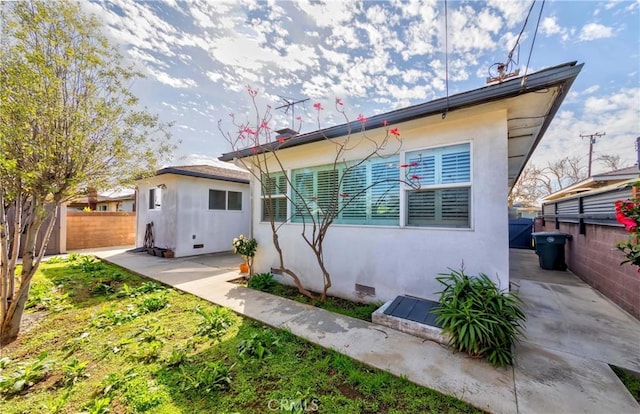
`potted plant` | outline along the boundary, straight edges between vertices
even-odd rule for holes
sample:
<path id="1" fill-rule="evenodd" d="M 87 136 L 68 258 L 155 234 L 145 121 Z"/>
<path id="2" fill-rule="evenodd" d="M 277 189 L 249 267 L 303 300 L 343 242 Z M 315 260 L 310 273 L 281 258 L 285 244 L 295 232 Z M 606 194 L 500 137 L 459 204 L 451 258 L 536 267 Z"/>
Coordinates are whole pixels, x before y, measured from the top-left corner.
<path id="1" fill-rule="evenodd" d="M 252 269 L 253 259 L 255 255 L 258 243 L 255 239 L 251 238 L 247 238 L 242 234 L 238 237 L 233 239 L 232 246 L 233 252 L 238 254 L 242 256 L 244 261 L 240 266 L 240 273 L 249 273 L 249 277 L 252 273 Z"/>

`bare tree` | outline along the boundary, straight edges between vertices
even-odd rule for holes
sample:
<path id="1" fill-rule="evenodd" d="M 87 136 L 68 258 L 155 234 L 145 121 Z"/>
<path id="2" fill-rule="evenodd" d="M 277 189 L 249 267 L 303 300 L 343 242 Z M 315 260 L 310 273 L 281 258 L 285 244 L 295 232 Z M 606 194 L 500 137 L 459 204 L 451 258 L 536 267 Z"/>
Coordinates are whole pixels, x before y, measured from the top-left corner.
<path id="1" fill-rule="evenodd" d="M 546 167 L 540 168 L 530 162 L 524 170 L 510 192 L 508 201 L 510 206 L 517 203 L 532 205 L 538 204 L 539 200 L 545 196 L 565 188 L 575 183 L 586 179 L 586 167 L 579 157 L 567 157 L 554 161 L 549 161 Z"/>
<path id="2" fill-rule="evenodd" d="M 354 192 L 344 192 L 346 180 L 354 180 L 368 160 L 393 156 L 399 153 L 402 143 L 398 129 L 384 124 L 384 136 L 372 138 L 365 129 L 367 119 L 360 114 L 358 121 L 349 122 L 340 99 L 336 99 L 335 108 L 348 125 L 348 132 L 345 136 L 330 139 L 324 135 L 325 141 L 331 144 L 335 150 L 331 166 L 323 173 L 328 183 L 322 194 L 316 194 L 303 184 L 296 182 L 289 176 L 279 153 L 286 146 L 287 138 L 275 135 L 269 126 L 272 116 L 270 107 L 261 113 L 256 102 L 257 90 L 248 88 L 255 116 L 255 122 L 239 122 L 232 116 L 237 133 L 232 134 L 223 130 L 221 119 L 218 124 L 219 129 L 229 143 L 236 158 L 253 176 L 260 183 L 263 196 L 264 219 L 268 220 L 271 227 L 273 244 L 279 259 L 278 271 L 291 277 L 299 292 L 313 299 L 314 294 L 304 287 L 298 274 L 286 265 L 284 252 L 278 234 L 283 225 L 294 217 L 302 223 L 301 237 L 313 253 L 323 279 L 323 289 L 319 299 L 324 301 L 332 284 L 331 274 L 325 263 L 324 252 L 324 243 L 328 230 L 341 213 L 360 202 L 372 187 L 384 187 L 385 183 L 404 182 L 415 188 L 419 188 L 419 177 L 413 173 L 419 162 L 392 167 L 404 171 L 395 178 L 383 178 L 361 186 Z M 277 204 L 284 201 L 294 208 L 286 217 L 282 216 Z M 357 148 L 366 149 L 366 156 L 353 160 L 347 153 Z M 376 201 L 381 206 L 385 203 L 386 191 L 376 191 Z M 324 108 L 316 102 L 318 130 L 320 130 L 320 113 Z M 250 154 L 245 153 L 250 148 Z"/>
<path id="3" fill-rule="evenodd" d="M 535 206 L 544 195 L 548 194 L 545 190 L 544 179 L 541 178 L 542 174 L 541 170 L 537 168 L 534 164 L 529 163 L 522 172 L 518 180 L 514 185 L 511 190 L 508 197 L 508 203 L 510 207 L 517 204 L 525 206 Z"/>
<path id="4" fill-rule="evenodd" d="M 594 160 L 601 163 L 605 168 L 606 172 L 618 170 L 624 168 L 629 167 L 628 163 L 623 163 L 621 159 L 620 155 L 602 154 Z"/>

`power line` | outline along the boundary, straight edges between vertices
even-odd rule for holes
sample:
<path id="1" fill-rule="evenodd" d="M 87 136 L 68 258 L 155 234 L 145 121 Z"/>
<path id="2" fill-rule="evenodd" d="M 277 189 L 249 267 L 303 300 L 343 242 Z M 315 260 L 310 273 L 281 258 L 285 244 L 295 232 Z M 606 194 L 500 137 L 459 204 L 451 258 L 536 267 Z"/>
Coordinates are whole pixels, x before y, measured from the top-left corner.
<path id="1" fill-rule="evenodd" d="M 449 108 L 449 85 L 448 74 L 449 70 L 448 59 L 448 9 L 447 0 L 444 1 L 445 17 L 445 74 L 446 96 L 446 103 L 447 103 L 445 111 L 442 115 L 442 119 L 445 119 Z"/>
<path id="2" fill-rule="evenodd" d="M 589 138 L 590 143 L 589 150 L 588 172 L 588 177 L 591 177 L 593 152 L 593 146 L 596 142 L 596 138 L 606 135 L 606 132 L 597 132 L 593 134 L 580 134 L 581 139 L 582 138 Z"/>
<path id="3" fill-rule="evenodd" d="M 521 86 L 524 88 L 526 81 L 526 76 L 529 66 L 532 53 L 537 35 L 538 29 L 539 29 L 539 25 L 542 14 L 544 8 L 545 0 L 543 0 L 542 3 L 533 37 L 531 46 L 529 54 L 527 61 L 527 65 L 526 65 L 524 74 L 522 78 Z"/>

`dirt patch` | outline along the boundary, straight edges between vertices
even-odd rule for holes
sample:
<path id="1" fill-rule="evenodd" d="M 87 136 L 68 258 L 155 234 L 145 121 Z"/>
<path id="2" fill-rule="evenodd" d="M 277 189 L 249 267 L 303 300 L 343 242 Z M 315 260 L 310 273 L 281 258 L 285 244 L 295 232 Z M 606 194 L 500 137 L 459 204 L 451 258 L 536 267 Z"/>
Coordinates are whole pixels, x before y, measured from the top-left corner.
<path id="1" fill-rule="evenodd" d="M 38 311 L 36 312 L 25 312 L 22 317 L 20 333 L 23 334 L 28 332 L 37 327 L 44 317 L 46 316 L 47 312 L 45 311 Z"/>
<path id="2" fill-rule="evenodd" d="M 355 400 L 357 399 L 364 400 L 366 399 L 365 395 L 350 385 L 346 383 L 341 383 L 336 385 L 336 387 L 340 392 L 342 395 L 350 399 Z"/>

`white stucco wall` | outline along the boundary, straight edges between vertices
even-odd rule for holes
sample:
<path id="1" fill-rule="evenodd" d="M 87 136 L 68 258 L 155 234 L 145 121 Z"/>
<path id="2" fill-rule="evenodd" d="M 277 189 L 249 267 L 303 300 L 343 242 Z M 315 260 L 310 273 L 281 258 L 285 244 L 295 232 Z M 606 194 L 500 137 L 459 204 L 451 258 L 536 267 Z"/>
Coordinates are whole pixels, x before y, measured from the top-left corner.
<path id="1" fill-rule="evenodd" d="M 215 252 L 230 251 L 233 238 L 241 234 L 249 235 L 250 218 L 249 185 L 239 183 L 180 176 L 177 228 L 176 235 L 176 256 L 183 256 Z M 209 210 L 209 189 L 242 192 L 242 210 Z M 197 244 L 203 244 L 203 248 L 193 248 Z"/>
<path id="2" fill-rule="evenodd" d="M 144 246 L 144 237 L 147 223 L 154 222 L 154 236 L 155 246 L 163 248 L 174 247 L 176 246 L 178 184 L 175 176 L 166 174 L 165 175 L 155 176 L 138 182 L 136 222 L 136 247 Z M 153 188 L 157 189 L 159 185 L 164 185 L 166 188 L 161 189 L 161 205 L 159 209 L 149 210 L 149 189 Z"/>
<path id="3" fill-rule="evenodd" d="M 403 141 L 400 157 L 407 151 L 467 142 L 471 144 L 472 181 L 470 229 L 417 228 L 403 227 L 401 214 L 401 225 L 381 227 L 334 224 L 329 230 L 324 246 L 325 263 L 332 276 L 333 285 L 328 294 L 348 298 L 375 301 L 390 300 L 401 293 L 429 299 L 436 299 L 441 286 L 434 278 L 440 273 L 447 272 L 448 268 L 459 269 L 463 261 L 468 274 L 485 273 L 503 288 L 507 288 L 509 283 L 507 189 L 507 110 L 494 108 L 490 111 L 474 109 L 451 112 L 443 121 L 440 116 L 394 125 L 399 128 Z M 321 291 L 322 277 L 312 252 L 301 239 L 302 224 L 286 223 L 279 232 L 279 239 L 284 251 L 287 266 L 294 270 L 312 290 Z M 279 155 L 287 170 L 330 163 L 335 152 L 334 145 L 321 142 L 280 151 Z M 259 185 L 254 185 L 254 235 L 260 244 L 254 266 L 256 271 L 261 272 L 277 266 L 277 256 L 271 242 L 271 230 L 269 224 L 260 222 L 261 211 Z M 376 296 L 359 297 L 354 289 L 356 283 L 376 288 Z M 362 158 L 369 150 L 364 149 L 360 154 L 355 151 L 346 153 L 350 159 Z M 406 197 L 401 185 L 401 212 L 406 208 Z M 371 130 L 368 134 L 372 137 L 381 136 L 382 131 Z M 290 279 L 282 277 L 285 282 Z"/>
<path id="4" fill-rule="evenodd" d="M 226 251 L 230 251 L 232 239 L 240 234 L 249 234 L 250 216 L 249 185 L 223 181 L 169 174 L 164 174 L 138 182 L 137 221 L 136 246 L 143 246 L 146 223 L 154 221 L 155 246 L 174 249 L 176 257 Z M 209 189 L 242 192 L 242 210 L 209 210 Z M 162 204 L 160 209 L 148 210 L 149 189 L 162 184 L 167 187 L 162 190 Z M 193 247 L 202 243 L 202 249 Z"/>

